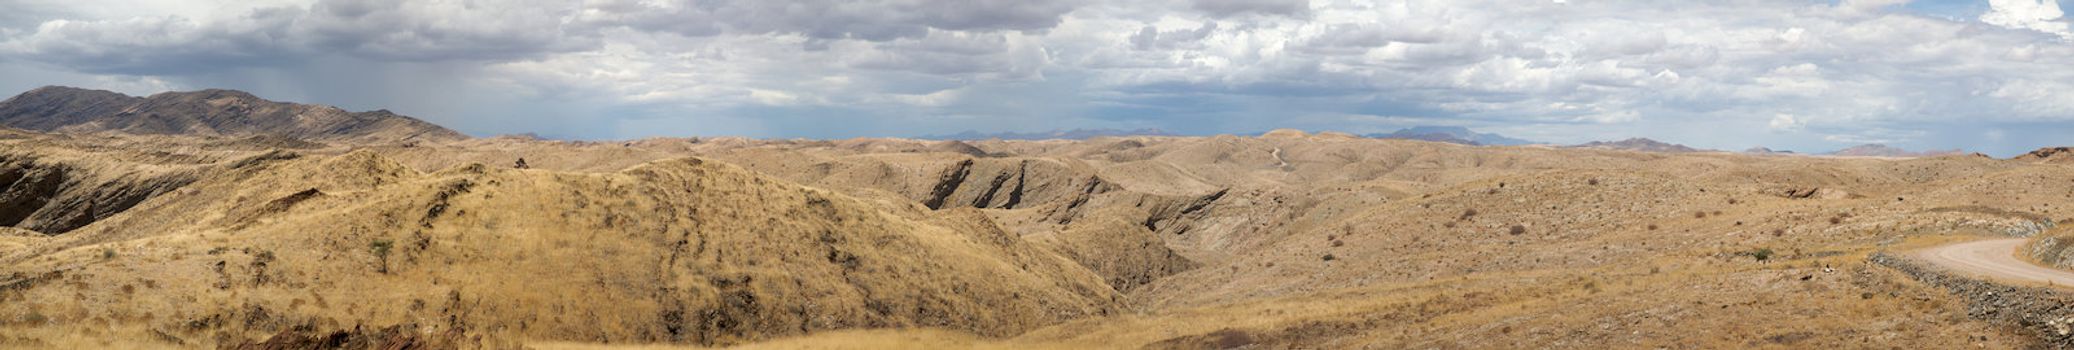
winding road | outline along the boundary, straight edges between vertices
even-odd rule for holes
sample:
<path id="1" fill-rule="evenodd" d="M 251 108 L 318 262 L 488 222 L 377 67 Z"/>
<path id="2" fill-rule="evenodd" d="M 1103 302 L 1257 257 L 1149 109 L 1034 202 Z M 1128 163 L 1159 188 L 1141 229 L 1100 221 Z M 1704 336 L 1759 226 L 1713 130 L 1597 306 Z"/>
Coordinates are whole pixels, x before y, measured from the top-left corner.
<path id="1" fill-rule="evenodd" d="M 2019 282 L 2074 287 L 2074 272 L 2041 266 L 2016 258 L 2016 250 L 2028 240 L 2023 238 L 2008 238 L 1975 241 L 1942 246 L 1917 251 L 1913 255 L 1928 263 L 1948 269 L 2007 282 Z"/>

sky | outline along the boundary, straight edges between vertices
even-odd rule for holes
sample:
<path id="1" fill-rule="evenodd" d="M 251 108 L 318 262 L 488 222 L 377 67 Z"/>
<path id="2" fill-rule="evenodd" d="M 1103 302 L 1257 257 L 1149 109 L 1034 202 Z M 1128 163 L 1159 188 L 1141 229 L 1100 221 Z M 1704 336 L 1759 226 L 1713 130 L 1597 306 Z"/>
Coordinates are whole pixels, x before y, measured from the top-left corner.
<path id="1" fill-rule="evenodd" d="M 1369 133 L 1421 125 L 1460 126 L 1537 141 L 1565 143 L 1644 137 L 1708 148 L 1738 150 L 1757 146 L 1817 153 L 1872 142 L 1914 149 L 1963 149 L 2005 156 L 2049 145 L 2074 145 L 2074 30 L 2057 0 L 1743 0 L 1689 1 L 1501 0 L 1407 1 L 1279 0 L 423 0 L 0 0 L 0 95 L 56 84 L 139 94 L 210 88 L 242 89 L 269 99 L 333 105 L 355 110 L 389 109 L 479 136 L 524 133 L 567 139 L 625 139 L 658 136 L 720 136 L 839 138 L 1084 128 L 1156 128 L 1180 134 L 1246 134 L 1281 128 Z"/>

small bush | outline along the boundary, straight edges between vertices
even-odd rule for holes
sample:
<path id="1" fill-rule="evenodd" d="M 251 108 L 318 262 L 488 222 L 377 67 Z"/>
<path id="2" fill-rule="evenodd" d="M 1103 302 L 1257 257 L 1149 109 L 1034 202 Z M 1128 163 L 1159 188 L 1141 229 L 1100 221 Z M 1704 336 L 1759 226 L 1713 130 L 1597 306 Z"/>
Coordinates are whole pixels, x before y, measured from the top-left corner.
<path id="1" fill-rule="evenodd" d="M 1344 243 L 1345 242 L 1336 240 L 1331 243 L 1332 248 L 1333 247 L 1340 247 L 1344 245 Z"/>
<path id="2" fill-rule="evenodd" d="M 108 260 L 113 259 L 116 255 L 115 249 L 110 248 L 104 248 L 101 253 L 101 258 L 104 260 Z"/>
<path id="3" fill-rule="evenodd" d="M 1587 181 L 1588 185 L 1596 186 L 1600 184 L 1600 180 L 1595 178 L 1592 178 Z"/>
<path id="4" fill-rule="evenodd" d="M 1454 222 L 1446 222 L 1441 225 L 1443 226 L 1451 229 L 1456 227 L 1458 225 Z"/>
<path id="5" fill-rule="evenodd" d="M 1775 255 L 1774 251 L 1768 248 L 1761 248 L 1753 250 L 1737 253 L 1740 255 L 1749 256 L 1759 262 L 1765 262 Z"/>
<path id="6" fill-rule="evenodd" d="M 1694 218 L 1698 218 L 1701 219 L 1706 218 L 1708 214 L 1703 211 L 1699 211 L 1694 213 Z"/>
<path id="7" fill-rule="evenodd" d="M 393 246 L 393 242 L 389 240 L 376 240 L 369 243 L 369 249 L 370 253 L 376 256 L 381 261 L 381 265 L 378 271 L 382 273 L 387 273 L 388 269 L 387 258 Z"/>
<path id="8" fill-rule="evenodd" d="M 1336 260 L 1336 256 L 1332 254 L 1324 254 L 1321 259 L 1324 261 L 1332 261 Z"/>
<path id="9" fill-rule="evenodd" d="M 1840 224 L 1844 219 L 1845 218 L 1838 216 L 1840 217 L 1832 217 L 1828 219 L 1829 223 L 1833 225 Z"/>
<path id="10" fill-rule="evenodd" d="M 1522 225 L 1513 225 L 1508 230 L 1509 234 L 1514 235 L 1521 235 L 1527 232 L 1527 228 Z"/>
<path id="11" fill-rule="evenodd" d="M 1472 209 L 1466 209 L 1460 216 L 1457 220 L 1469 220 L 1480 213 L 1475 209 L 1471 208 Z"/>
<path id="12" fill-rule="evenodd" d="M 1650 224 L 1646 226 L 1646 229 L 1652 231 L 1658 230 L 1660 228 L 1658 225 L 1654 224 Z"/>

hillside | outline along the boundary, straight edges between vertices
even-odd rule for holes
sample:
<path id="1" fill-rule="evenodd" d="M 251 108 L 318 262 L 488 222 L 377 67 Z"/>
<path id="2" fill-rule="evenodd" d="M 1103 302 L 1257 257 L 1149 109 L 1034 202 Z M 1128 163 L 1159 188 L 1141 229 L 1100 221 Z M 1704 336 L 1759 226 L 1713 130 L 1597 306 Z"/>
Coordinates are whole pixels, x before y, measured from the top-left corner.
<path id="1" fill-rule="evenodd" d="M 56 319 L 45 332 L 77 332 L 75 318 L 132 320 L 114 334 L 192 344 L 233 344 L 309 327 L 412 324 L 425 333 L 495 331 L 500 338 L 579 339 L 595 341 L 730 344 L 828 329 L 864 327 L 939 327 L 1003 337 L 1067 319 L 1111 314 L 1119 308 L 1117 295 L 1085 269 L 993 227 L 975 212 L 927 214 L 907 204 L 858 199 L 755 175 L 740 168 L 694 158 L 653 162 L 613 173 L 568 173 L 465 166 L 424 174 L 371 152 L 356 152 L 337 156 L 268 161 L 206 179 L 92 226 L 0 255 L 15 286 L 0 314 Z"/>
<path id="2" fill-rule="evenodd" d="M 2041 163 L 2066 164 L 2074 164 L 2074 148 L 2066 147 L 2045 147 L 2014 157 L 2013 160 Z"/>
<path id="3" fill-rule="evenodd" d="M 134 97 L 107 91 L 52 86 L 35 89 L 0 102 L 0 126 L 36 131 L 72 133 L 120 132 L 129 134 L 211 136 L 234 138 L 259 136 L 282 137 L 312 141 L 354 143 L 447 142 L 468 138 L 460 133 L 426 122 L 386 111 L 350 112 L 334 107 L 269 101 L 241 91 L 216 89 L 188 92 L 167 92 L 145 97 Z"/>
<path id="4" fill-rule="evenodd" d="M 1783 157 L 1721 152 L 1666 153 L 1535 147 L 1480 147 L 1280 130 L 1253 137 L 1116 137 L 1082 141 L 762 140 L 735 138 L 663 138 L 608 142 L 486 138 L 434 144 L 271 150 L 264 139 L 229 145 L 218 139 L 154 135 L 73 135 L 26 132 L 1 140 L 21 162 L 111 184 L 152 183 L 157 174 L 192 174 L 192 182 L 147 192 L 130 208 L 102 210 L 83 226 L 55 234 L 0 231 L 0 347 L 201 347 L 383 339 L 475 347 L 601 348 L 747 345 L 752 348 L 939 347 L 1068 348 L 1516 348 L 1558 343 L 1578 347 L 1997 348 L 2033 346 L 2045 339 L 1971 314 L 1966 299 L 1867 260 L 1869 254 L 1977 236 L 2024 234 L 2067 217 L 2074 182 L 2060 166 L 1970 157 L 1917 158 Z M 45 206 L 51 218 L 99 206 Z M 17 190 L 23 198 L 101 198 Z"/>

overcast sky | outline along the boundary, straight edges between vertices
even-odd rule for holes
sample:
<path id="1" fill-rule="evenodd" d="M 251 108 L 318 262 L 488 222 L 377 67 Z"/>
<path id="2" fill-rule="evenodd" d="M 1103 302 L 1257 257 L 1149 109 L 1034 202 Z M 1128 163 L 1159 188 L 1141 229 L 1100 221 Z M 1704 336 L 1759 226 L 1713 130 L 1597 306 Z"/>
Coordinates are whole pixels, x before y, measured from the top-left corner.
<path id="1" fill-rule="evenodd" d="M 1962 148 L 2004 156 L 2046 145 L 2074 145 L 2074 33 L 2056 0 L 1741 0 L 1701 1 L 1489 0 L 1425 1 L 1257 0 L 716 0 L 495 0 L 0 0 L 0 91 L 10 95 L 41 85 L 81 86 L 142 95 L 169 90 L 233 87 L 272 99 L 335 105 L 356 110 L 386 108 L 478 135 L 531 132 L 550 137 L 592 139 L 709 135 L 828 138 L 1076 128 L 1159 128 L 1183 134 L 1250 133 L 1277 128 L 1377 132 L 1417 125 L 1464 126 L 1526 139 L 1567 143 L 1641 136 L 1711 148 L 1737 150 L 1754 146 L 1822 152 L 1867 142 L 1914 148 Z"/>

